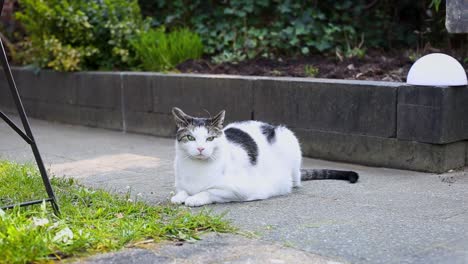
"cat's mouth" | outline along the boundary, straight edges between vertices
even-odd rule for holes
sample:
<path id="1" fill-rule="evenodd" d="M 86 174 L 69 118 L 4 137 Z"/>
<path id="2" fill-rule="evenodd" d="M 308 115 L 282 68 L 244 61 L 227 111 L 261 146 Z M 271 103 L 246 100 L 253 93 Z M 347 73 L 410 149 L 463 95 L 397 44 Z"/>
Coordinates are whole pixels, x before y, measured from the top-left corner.
<path id="1" fill-rule="evenodd" d="M 202 154 L 199 154 L 192 156 L 194 159 L 203 160 L 209 159 L 207 158 L 209 157 Z"/>

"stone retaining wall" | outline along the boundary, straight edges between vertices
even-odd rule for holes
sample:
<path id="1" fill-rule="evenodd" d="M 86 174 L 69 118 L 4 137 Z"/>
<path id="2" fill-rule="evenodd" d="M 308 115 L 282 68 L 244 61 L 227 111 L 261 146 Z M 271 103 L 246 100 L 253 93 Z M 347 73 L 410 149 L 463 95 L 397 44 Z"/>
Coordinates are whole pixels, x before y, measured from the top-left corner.
<path id="1" fill-rule="evenodd" d="M 234 76 L 121 72 L 95 72 L 61 73 L 49 71 L 34 72 L 24 68 L 14 68 L 13 72 L 27 112 L 31 117 L 60 122 L 168 137 L 172 137 L 175 129 L 171 114 L 171 107 L 176 106 L 193 115 L 215 114 L 222 109 L 227 110 L 227 122 L 254 119 L 290 126 L 300 138 L 304 154 L 310 157 L 386 167 L 435 172 L 441 172 L 465 166 L 468 161 L 467 153 L 468 125 L 468 87 L 432 87 L 410 86 L 400 83 L 299 78 L 279 78 Z M 13 107 L 5 77 L 0 76 L 0 107 L 11 112 Z"/>

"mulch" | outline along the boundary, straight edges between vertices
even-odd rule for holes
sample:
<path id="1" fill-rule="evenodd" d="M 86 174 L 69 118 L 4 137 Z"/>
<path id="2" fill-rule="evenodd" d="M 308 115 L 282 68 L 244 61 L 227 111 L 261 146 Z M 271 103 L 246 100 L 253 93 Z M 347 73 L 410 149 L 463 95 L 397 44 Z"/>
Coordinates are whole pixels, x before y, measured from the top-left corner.
<path id="1" fill-rule="evenodd" d="M 266 59 L 259 59 L 244 61 L 236 64 L 230 63 L 214 64 L 207 58 L 196 60 L 189 60 L 177 66 L 177 70 L 183 73 L 223 74 L 236 75 L 263 76 L 280 76 L 307 77 L 341 79 L 366 80 L 386 81 L 405 82 L 409 70 L 413 62 L 409 58 L 408 52 L 402 51 L 389 52 L 377 51 L 370 51 L 362 58 L 345 58 L 341 60 L 334 56 L 329 56 L 315 55 L 307 57 L 297 58 L 281 58 L 276 60 Z M 306 73 L 306 66 L 318 69 L 318 73 L 312 76 Z M 467 69 L 466 63 L 462 66 Z"/>

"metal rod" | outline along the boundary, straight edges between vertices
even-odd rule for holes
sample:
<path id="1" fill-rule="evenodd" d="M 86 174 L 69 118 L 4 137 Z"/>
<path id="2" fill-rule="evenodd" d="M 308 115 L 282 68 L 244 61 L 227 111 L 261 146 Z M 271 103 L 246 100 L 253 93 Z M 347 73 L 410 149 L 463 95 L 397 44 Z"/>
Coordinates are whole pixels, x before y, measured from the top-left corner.
<path id="1" fill-rule="evenodd" d="M 0 117 L 14 130 L 29 144 L 32 144 L 32 140 L 14 123 L 9 117 L 2 112 L 0 110 Z"/>
<path id="2" fill-rule="evenodd" d="M 22 123 L 26 134 L 31 141 L 30 145 L 36 161 L 39 170 L 47 193 L 50 199 L 51 204 L 56 215 L 60 215 L 60 210 L 53 190 L 49 179 L 42 159 L 40 153 L 33 136 L 25 110 L 15 83 L 13 77 L 8 61 L 3 43 L 3 42 L 0 38 L 0 43 L 2 54 L 0 54 L 0 62 L 2 66 L 7 80 L 10 88 L 11 93 L 19 114 Z M 3 9 L 3 1 L 0 2 Z"/>
<path id="3" fill-rule="evenodd" d="M 46 202 L 50 202 L 54 201 L 50 198 L 46 198 L 46 199 L 39 200 L 35 200 L 22 203 L 18 204 L 10 205 L 2 207 L 0 208 L 5 210 L 9 209 L 12 209 L 19 206 L 20 207 L 29 206 L 31 205 L 43 203 L 44 201 Z"/>

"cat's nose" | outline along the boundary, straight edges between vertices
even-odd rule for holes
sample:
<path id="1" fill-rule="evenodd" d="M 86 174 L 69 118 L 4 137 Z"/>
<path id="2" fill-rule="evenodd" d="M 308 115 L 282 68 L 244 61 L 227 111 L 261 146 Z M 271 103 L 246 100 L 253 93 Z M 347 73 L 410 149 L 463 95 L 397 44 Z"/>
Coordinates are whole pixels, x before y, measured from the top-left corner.
<path id="1" fill-rule="evenodd" d="M 201 154 L 204 149 L 203 147 L 202 147 L 198 147 L 197 149 Z"/>

